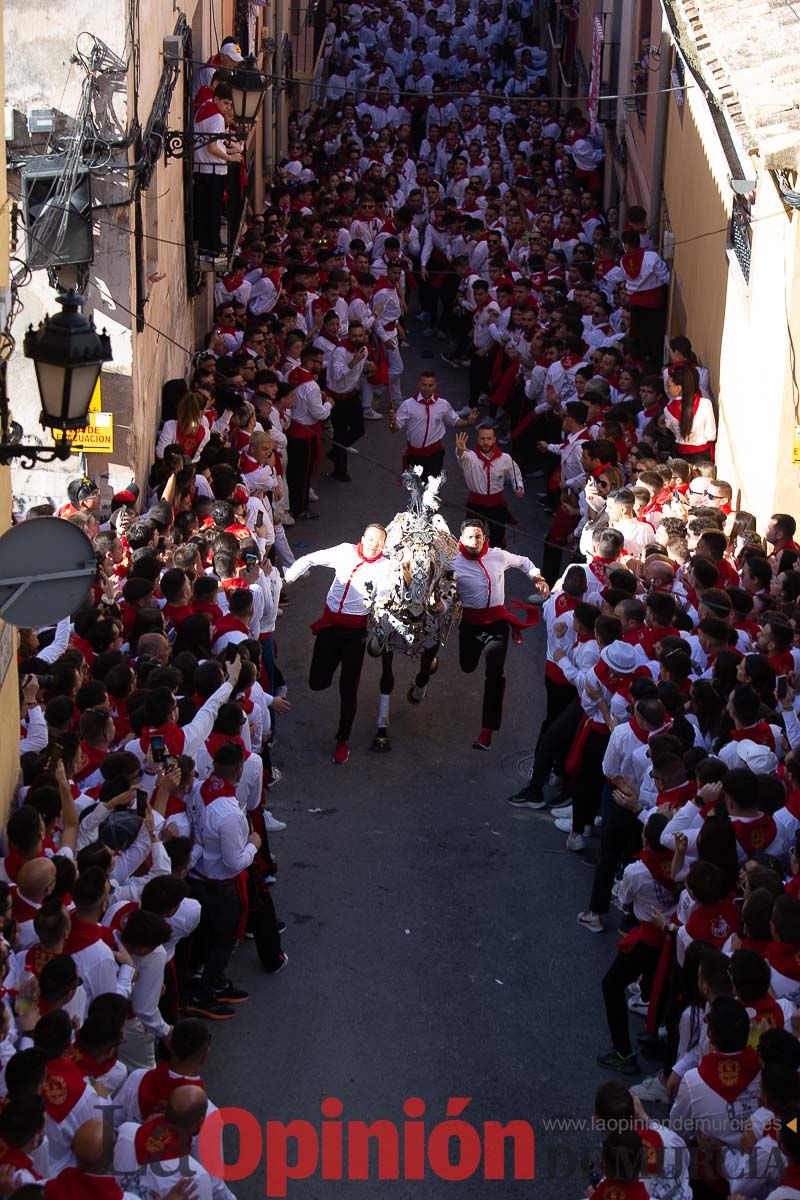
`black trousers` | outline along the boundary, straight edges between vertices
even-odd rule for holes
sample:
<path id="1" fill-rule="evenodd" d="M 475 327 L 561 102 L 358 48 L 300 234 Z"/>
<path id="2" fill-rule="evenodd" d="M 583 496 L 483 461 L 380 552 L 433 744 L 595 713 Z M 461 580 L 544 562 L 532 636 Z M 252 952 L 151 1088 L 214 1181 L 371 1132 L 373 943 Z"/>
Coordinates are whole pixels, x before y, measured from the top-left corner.
<path id="1" fill-rule="evenodd" d="M 204 963 L 199 988 L 204 998 L 209 997 L 215 988 L 223 986 L 225 973 L 236 944 L 236 936 L 241 916 L 241 901 L 233 882 L 210 882 L 190 877 L 189 883 L 193 897 L 201 903 L 201 918 L 194 944 L 206 947 Z"/>
<path id="2" fill-rule="evenodd" d="M 469 377 L 470 402 L 473 407 L 477 405 L 480 395 L 488 392 L 493 360 L 491 354 L 480 356 L 473 350 L 470 360 Z"/>
<path id="3" fill-rule="evenodd" d="M 647 994 L 660 957 L 660 949 L 641 942 L 625 953 L 619 953 L 601 982 L 608 1026 L 614 1048 L 623 1056 L 628 1056 L 632 1051 L 629 1029 L 626 986 L 644 975 L 643 991 Z"/>
<path id="4" fill-rule="evenodd" d="M 648 308 L 632 305 L 630 309 L 630 334 L 637 344 L 640 353 L 640 357 L 660 363 L 663 359 L 663 345 L 666 326 L 666 307 Z"/>
<path id="5" fill-rule="evenodd" d="M 270 889 L 263 881 L 259 872 L 252 869 L 248 873 L 248 900 L 249 904 L 248 929 L 253 936 L 259 960 L 265 971 L 270 972 L 276 970 L 281 964 L 282 948 L 277 918 Z"/>
<path id="6" fill-rule="evenodd" d="M 616 872 L 621 863 L 633 857 L 641 851 L 642 826 L 636 815 L 613 802 L 608 812 L 604 817 L 601 836 L 600 858 L 596 868 L 589 908 L 592 912 L 602 915 L 609 913 L 612 889 Z"/>
<path id="7" fill-rule="evenodd" d="M 287 437 L 287 459 L 286 476 L 289 495 L 290 511 L 294 517 L 307 510 L 309 502 L 309 490 L 317 452 L 317 443 L 315 439 Z"/>
<path id="8" fill-rule="evenodd" d="M 194 177 L 194 235 L 199 245 L 200 252 L 212 255 L 218 254 L 222 248 L 220 233 L 223 205 L 223 198 L 227 175 L 226 169 L 222 174 L 195 172 Z"/>
<path id="9" fill-rule="evenodd" d="M 561 684 L 552 680 L 545 675 L 545 688 L 547 703 L 545 717 L 540 728 L 536 749 L 537 753 L 542 742 L 544 735 L 565 710 L 578 698 L 575 687 L 570 684 Z"/>
<path id="10" fill-rule="evenodd" d="M 540 793 L 552 769 L 565 761 L 579 724 L 583 711 L 577 697 L 570 702 L 553 722 L 541 735 L 537 745 L 532 775 L 527 790 L 534 794 Z"/>
<path id="11" fill-rule="evenodd" d="M 422 310 L 429 314 L 431 328 L 439 325 L 445 329 L 449 320 L 452 307 L 459 285 L 459 278 L 447 268 L 448 272 L 440 286 L 434 286 L 429 280 L 420 280 L 420 302 Z M 437 273 L 435 267 L 431 272 L 431 276 L 435 277 Z"/>
<path id="12" fill-rule="evenodd" d="M 407 453 L 404 457 L 404 470 L 414 466 L 420 466 L 422 470 L 422 478 L 424 482 L 433 477 L 441 476 L 444 466 L 445 450 L 442 449 L 426 456 L 416 456 L 412 453 Z"/>
<path id="13" fill-rule="evenodd" d="M 572 827 L 574 833 L 583 834 L 584 828 L 592 824 L 599 811 L 605 779 L 602 770 L 602 764 L 610 737 L 610 731 L 601 732 L 591 729 L 588 735 L 581 758 L 581 763 L 572 787 L 573 807 Z"/>
<path id="14" fill-rule="evenodd" d="M 331 412 L 334 441 L 341 444 L 332 446 L 330 454 L 335 476 L 342 477 L 347 474 L 347 451 L 342 447 L 348 447 L 364 436 L 363 410 L 359 393 L 355 393 L 352 397 L 337 397 Z"/>
<path id="15" fill-rule="evenodd" d="M 483 520 L 487 528 L 490 547 L 506 547 L 507 525 L 512 519 L 511 514 L 505 503 L 496 506 L 486 505 L 468 501 L 467 510 L 467 516 L 477 516 Z"/>
<path id="16" fill-rule="evenodd" d="M 357 694 L 366 646 L 366 630 L 330 627 L 320 631 L 316 638 L 310 667 L 308 684 L 312 691 L 321 691 L 331 686 L 336 669 L 341 667 L 339 682 L 340 704 L 339 724 L 336 736 L 336 741 L 348 741 L 357 709 Z"/>
<path id="17" fill-rule="evenodd" d="M 505 684 L 504 668 L 509 638 L 509 626 L 506 621 L 500 620 L 486 625 L 475 625 L 462 622 L 459 628 L 459 660 L 461 668 L 465 673 L 472 673 L 477 668 L 481 655 L 485 655 L 485 677 L 483 697 L 481 727 L 492 730 L 499 730 L 501 724 L 503 699 Z"/>

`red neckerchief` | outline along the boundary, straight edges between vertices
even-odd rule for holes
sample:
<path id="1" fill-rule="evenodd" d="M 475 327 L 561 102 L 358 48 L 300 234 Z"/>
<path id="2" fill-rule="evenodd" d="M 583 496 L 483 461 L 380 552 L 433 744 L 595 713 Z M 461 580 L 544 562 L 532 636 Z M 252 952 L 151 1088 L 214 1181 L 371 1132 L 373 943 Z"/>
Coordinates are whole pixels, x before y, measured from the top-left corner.
<path id="1" fill-rule="evenodd" d="M 641 1127 L 637 1125 L 636 1132 L 640 1139 L 646 1156 L 645 1175 L 650 1176 L 663 1176 L 664 1152 L 664 1145 L 663 1140 L 657 1130 L 647 1127 Z"/>
<path id="2" fill-rule="evenodd" d="M 308 382 L 316 382 L 314 375 L 301 366 L 297 366 L 291 371 L 288 377 L 288 383 L 295 387 Z"/>
<path id="3" fill-rule="evenodd" d="M 211 774 L 200 787 L 199 793 L 205 806 L 208 806 L 220 797 L 236 797 L 236 789 L 234 784 L 222 780 L 214 774 Z M 235 740 L 227 738 L 226 740 Z"/>
<path id="4" fill-rule="evenodd" d="M 762 1021 L 772 1028 L 784 1028 L 785 1022 L 784 1012 L 774 997 L 767 992 L 761 997 L 754 1001 L 748 1001 L 746 1007 L 754 1010 L 756 1020 Z"/>
<path id="5" fill-rule="evenodd" d="M 147 727 L 141 732 L 140 743 L 142 749 L 146 754 L 151 744 L 151 740 L 154 735 L 163 737 L 167 749 L 170 755 L 179 756 L 184 752 L 185 736 L 181 728 L 175 722 L 170 722 L 157 727 Z"/>
<path id="6" fill-rule="evenodd" d="M 638 278 L 641 271 L 645 250 L 642 248 L 632 250 L 628 251 L 621 257 L 621 265 L 627 276 L 632 280 Z"/>
<path id="7" fill-rule="evenodd" d="M 754 726 L 732 730 L 729 734 L 729 740 L 735 742 L 749 740 L 768 748 L 774 753 L 776 751 L 775 738 L 769 723 L 761 721 Z"/>
<path id="8" fill-rule="evenodd" d="M 76 1042 L 67 1052 L 65 1057 L 75 1065 L 85 1079 L 97 1079 L 108 1073 L 117 1062 L 116 1054 L 105 1062 L 100 1062 L 86 1053 Z"/>
<path id="9" fill-rule="evenodd" d="M 701 939 L 707 940 L 717 947 L 721 947 L 725 942 L 738 928 L 740 917 L 739 909 L 729 896 L 711 905 L 698 905 L 692 912 L 685 926 L 687 933 L 692 940 Z"/>
<path id="10" fill-rule="evenodd" d="M 674 787 L 658 793 L 657 798 L 657 808 L 668 807 L 673 812 L 681 808 L 695 797 L 697 790 L 696 781 L 688 780 L 683 783 Z"/>
<path id="11" fill-rule="evenodd" d="M 734 1103 L 739 1096 L 756 1078 L 760 1074 L 761 1066 L 757 1051 L 749 1046 L 742 1051 L 733 1054 L 707 1053 L 701 1059 L 698 1069 L 698 1073 L 703 1082 L 728 1103 Z"/>
<path id="12" fill-rule="evenodd" d="M 649 732 L 642 727 L 638 722 L 635 716 L 632 716 L 628 724 L 629 730 L 642 744 L 646 744 L 649 739 Z"/>
<path id="13" fill-rule="evenodd" d="M 244 633 L 248 639 L 250 635 L 250 631 L 246 623 L 242 620 L 230 614 L 226 614 L 219 619 L 215 624 L 214 631 L 214 641 L 224 633 L 236 631 Z"/>
<path id="14" fill-rule="evenodd" d="M 682 402 L 680 397 L 676 397 L 669 402 L 666 406 L 666 410 L 671 414 L 676 421 L 680 422 L 681 418 Z M 696 393 L 693 398 L 692 419 L 696 416 L 700 403 L 700 394 Z"/>
<path id="15" fill-rule="evenodd" d="M 426 399 L 418 392 L 414 398 L 415 401 L 427 407 L 431 406 L 437 402 L 440 398 L 439 394 L 435 392 L 430 398 Z"/>
<path id="16" fill-rule="evenodd" d="M 246 540 L 252 536 L 251 531 L 247 525 L 237 521 L 235 521 L 224 530 L 225 533 L 231 533 L 240 541 Z"/>
<path id="17" fill-rule="evenodd" d="M 229 744 L 234 744 L 239 746 L 244 749 L 244 743 L 242 737 L 221 733 L 213 732 L 206 740 L 205 745 L 211 758 L 213 759 L 218 750 L 222 745 Z"/>
<path id="18" fill-rule="evenodd" d="M 777 828 L 775 820 L 770 814 L 762 813 L 754 821 L 744 821 L 740 819 L 732 818 L 732 823 L 737 842 L 741 846 L 748 858 L 760 852 L 764 852 L 773 842 L 777 834 Z"/>
<path id="19" fill-rule="evenodd" d="M 646 676 L 650 678 L 650 674 L 644 666 L 637 667 L 632 672 L 623 674 L 612 670 L 602 658 L 594 665 L 594 673 L 599 682 L 609 691 L 628 699 L 630 698 L 630 689 L 634 678 Z"/>
<path id="20" fill-rule="evenodd" d="M 33 975 L 38 979 L 44 966 L 54 958 L 58 956 L 57 952 L 48 950 L 39 944 L 37 944 L 29 949 L 26 953 L 24 961 L 24 971 Z"/>
<path id="21" fill-rule="evenodd" d="M 14 918 L 18 924 L 28 921 L 33 920 L 40 907 L 34 903 L 29 903 L 17 888 L 12 894 L 12 909 Z"/>
<path id="22" fill-rule="evenodd" d="M 561 591 L 555 598 L 554 608 L 556 617 L 560 617 L 567 612 L 574 610 L 581 601 L 579 597 L 570 597 Z"/>
<path id="23" fill-rule="evenodd" d="M 80 782 L 92 775 L 95 771 L 99 769 L 100 765 L 108 753 L 108 750 L 89 746 L 85 741 L 81 741 L 80 746 L 86 761 L 81 771 L 74 776 L 76 782 Z"/>
<path id="24" fill-rule="evenodd" d="M 789 792 L 785 801 L 785 806 L 792 816 L 800 821 L 800 786 Z"/>
<path id="25" fill-rule="evenodd" d="M 603 584 L 607 586 L 607 568 L 618 561 L 615 559 L 608 559 L 601 556 L 594 556 L 588 566 L 593 575 Z"/>
<path id="26" fill-rule="evenodd" d="M 592 1193 L 589 1200 L 648 1200 L 649 1194 L 644 1184 L 639 1180 L 624 1182 L 604 1179 Z"/>
<path id="27" fill-rule="evenodd" d="M 767 947 L 765 955 L 772 968 L 782 975 L 796 981 L 800 981 L 800 945 L 796 944 L 777 942 L 770 942 Z"/>
<path id="28" fill-rule="evenodd" d="M 0 1142 L 0 1165 L 13 1168 L 19 1171 L 25 1171 L 38 1181 L 43 1177 L 35 1170 L 31 1159 L 24 1151 L 5 1142 Z"/>
<path id="29" fill-rule="evenodd" d="M 483 545 L 481 551 L 477 553 L 473 550 L 467 547 L 459 541 L 458 548 L 461 554 L 466 558 L 476 561 L 486 556 L 490 547 L 487 539 Z"/>
<path id="30" fill-rule="evenodd" d="M 641 852 L 640 859 L 655 881 L 662 887 L 674 895 L 678 891 L 678 886 L 672 876 L 671 869 L 673 854 L 672 850 L 664 849 L 656 851 L 650 849 L 645 849 Z"/>
<path id="31" fill-rule="evenodd" d="M 85 1172 L 77 1167 L 66 1167 L 56 1177 L 49 1180 L 44 1184 L 44 1192 L 45 1200 L 122 1200 L 124 1194 L 118 1180 L 110 1175 L 98 1175 Z"/>
<path id="32" fill-rule="evenodd" d="M 204 427 L 201 421 L 195 431 L 189 434 L 183 433 L 179 426 L 176 422 L 176 428 L 175 439 L 185 453 L 190 456 L 194 455 L 203 440 Z"/>
<path id="33" fill-rule="evenodd" d="M 181 1133 L 161 1115 L 156 1115 L 139 1126 L 134 1138 L 134 1145 L 137 1162 L 141 1165 L 180 1157 L 189 1153 L 191 1145 L 191 1137 L 187 1134 Z"/>
<path id="34" fill-rule="evenodd" d="M 220 584 L 224 591 L 241 588 L 245 588 L 249 586 L 244 579 L 237 577 L 233 577 L 229 579 L 221 580 Z"/>
<path id="35" fill-rule="evenodd" d="M 167 616 L 175 629 L 179 629 L 181 624 L 187 619 L 194 614 L 195 610 L 192 604 L 177 606 L 166 604 L 162 610 L 162 614 Z"/>
<path id="36" fill-rule="evenodd" d="M 72 914 L 70 932 L 65 944 L 63 954 L 74 954 L 95 944 L 99 941 L 103 941 L 112 951 L 117 949 L 112 932 L 109 928 L 98 923 L 85 921 Z"/>
<path id="37" fill-rule="evenodd" d="M 45 1102 L 46 1113 L 58 1125 L 67 1117 L 80 1099 L 88 1085 L 74 1063 L 64 1057 L 47 1062 L 45 1079 L 42 1088 L 42 1096 Z"/>
<path id="38" fill-rule="evenodd" d="M 3 860 L 4 867 L 9 880 L 15 883 L 20 869 L 29 860 L 25 859 L 17 848 L 11 843 L 9 843 L 9 851 Z M 44 857 L 43 850 L 38 857 Z"/>
<path id="39" fill-rule="evenodd" d="M 643 625 L 630 630 L 624 634 L 621 640 L 627 644 L 634 645 L 641 645 L 645 642 L 647 634 L 647 628 Z"/>
<path id="40" fill-rule="evenodd" d="M 794 659 L 790 651 L 787 650 L 780 653 L 767 656 L 767 661 L 777 675 L 786 675 L 791 673 L 795 670 Z"/>
<path id="41" fill-rule="evenodd" d="M 167 1061 L 163 1061 L 143 1075 L 140 1081 L 137 1095 L 139 1107 L 144 1122 L 156 1113 L 160 1114 L 164 1112 L 169 1098 L 174 1090 L 184 1085 L 201 1087 L 205 1091 L 205 1085 L 200 1077 L 184 1077 L 173 1074 Z"/>
<path id="42" fill-rule="evenodd" d="M 800 1165 L 788 1165 L 781 1176 L 778 1185 L 779 1187 L 783 1186 L 791 1188 L 800 1192 Z"/>

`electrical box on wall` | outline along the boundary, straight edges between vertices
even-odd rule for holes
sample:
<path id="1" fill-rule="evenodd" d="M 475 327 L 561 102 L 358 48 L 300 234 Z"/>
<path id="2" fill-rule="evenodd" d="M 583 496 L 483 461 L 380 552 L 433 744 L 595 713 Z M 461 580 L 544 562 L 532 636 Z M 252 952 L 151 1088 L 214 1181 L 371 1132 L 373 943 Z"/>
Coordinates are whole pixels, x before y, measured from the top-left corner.
<path id="1" fill-rule="evenodd" d="M 675 236 L 672 230 L 664 230 L 662 237 L 662 258 L 666 261 L 672 261 L 674 254 Z"/>
<path id="2" fill-rule="evenodd" d="M 55 116 L 53 108 L 39 108 L 37 109 L 31 109 L 28 115 L 28 130 L 31 135 L 37 134 L 44 135 L 52 133 L 55 127 Z"/>

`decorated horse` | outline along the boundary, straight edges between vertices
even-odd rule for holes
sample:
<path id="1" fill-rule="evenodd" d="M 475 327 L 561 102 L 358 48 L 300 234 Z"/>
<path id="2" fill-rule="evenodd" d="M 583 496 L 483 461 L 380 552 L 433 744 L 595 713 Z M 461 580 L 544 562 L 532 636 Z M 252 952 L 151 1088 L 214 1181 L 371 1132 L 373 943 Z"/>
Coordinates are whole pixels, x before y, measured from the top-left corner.
<path id="1" fill-rule="evenodd" d="M 459 546 L 439 512 L 439 494 L 445 475 L 430 478 L 425 484 L 418 467 L 404 472 L 402 479 L 411 496 L 406 511 L 397 514 L 388 526 L 385 552 L 391 563 L 388 585 L 370 595 L 368 600 L 367 651 L 373 656 L 382 658 L 378 731 L 371 747 L 379 752 L 390 749 L 388 734 L 389 701 L 394 684 L 393 659 L 396 652 L 419 659 L 419 667 L 414 683 L 407 694 L 409 702 L 419 704 L 424 698 L 429 680 L 438 667 L 438 655 L 461 616 L 461 606 L 457 593 L 452 565 Z"/>

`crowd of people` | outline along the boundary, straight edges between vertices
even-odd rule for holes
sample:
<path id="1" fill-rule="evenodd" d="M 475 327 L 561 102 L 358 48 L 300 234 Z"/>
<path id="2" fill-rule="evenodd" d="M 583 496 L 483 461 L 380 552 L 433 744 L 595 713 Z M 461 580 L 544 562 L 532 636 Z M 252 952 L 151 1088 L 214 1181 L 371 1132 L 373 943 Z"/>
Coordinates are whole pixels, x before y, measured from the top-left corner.
<path id="1" fill-rule="evenodd" d="M 33 1198 L 230 1196 L 198 1160 L 196 1135 L 212 1106 L 203 1078 L 212 1021 L 232 1021 L 249 996 L 230 976 L 237 943 L 250 938 L 266 974 L 287 966 L 272 893 L 278 875 L 269 839 L 286 828 L 272 813 L 274 727 L 291 712 L 276 642 L 291 587 L 314 566 L 334 571 L 311 657 L 309 687 L 326 689 L 339 671 L 340 710 L 332 762 L 347 764 L 371 597 L 386 581 L 386 529 L 369 523 L 358 540 L 294 558 L 286 530 L 320 515 L 314 477 L 327 460 L 331 480 L 349 484 L 348 452 L 373 420 L 406 438 L 396 467 L 435 480 L 452 445 L 469 494 L 453 567 L 460 606 L 459 665 L 467 675 L 485 663 L 481 726 L 472 746 L 488 752 L 502 718 L 507 643 L 544 618 L 546 707 L 529 782 L 508 803 L 550 814 L 568 849 L 594 865 L 592 893 L 577 920 L 588 933 L 603 934 L 615 905 L 624 933 L 601 985 L 612 1048 L 597 1061 L 622 1077 L 641 1075 L 638 1053 L 661 1068 L 637 1085 L 608 1079 L 597 1090 L 594 1118 L 604 1136 L 595 1200 L 706 1196 L 800 1197 L 800 754 L 800 553 L 793 516 L 777 512 L 762 529 L 715 469 L 716 403 L 688 338 L 674 337 L 663 362 L 668 268 L 649 239 L 645 211 L 601 209 L 602 134 L 577 110 L 546 99 L 547 54 L 537 44 L 530 0 L 384 0 L 337 9 L 324 97 L 290 119 L 289 150 L 216 288 L 214 320 L 187 378 L 167 383 L 150 478 L 115 495 L 106 514 L 92 479 L 75 478 L 61 507 L 35 505 L 26 520 L 54 514 L 83 530 L 97 551 L 98 578 L 84 606 L 53 628 L 20 633 L 20 771 L 0 873 L 0 1181 Z M 242 149 L 220 139 L 197 157 L 200 252 L 217 255 L 224 174 Z M 242 53 L 231 37 L 197 77 L 197 129 L 223 135 L 231 119 L 229 78 Z M 527 481 L 539 481 L 548 523 L 541 564 L 505 548 Z M 412 331 L 461 374 L 463 395 L 449 402 L 427 369 L 411 391 L 402 356 Z M 504 603 L 508 569 L 524 572 L 535 589 L 518 617 Z M 392 656 L 384 657 L 375 749 L 387 749 Z M 420 704 L 436 666 L 437 645 L 424 652 L 407 698 Z M 629 1014 L 647 1023 L 634 1051 Z M 178 1178 L 188 1155 L 194 1181 Z"/>

